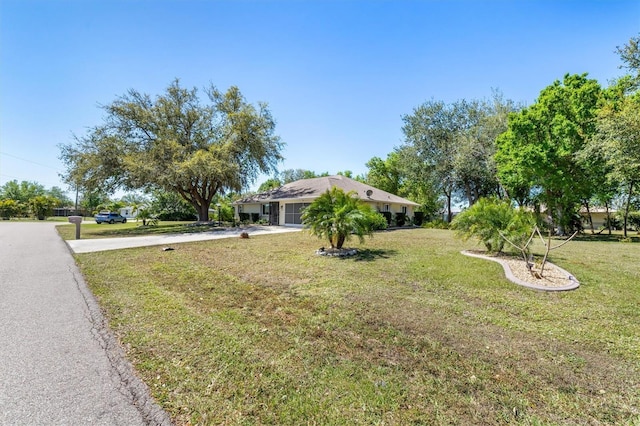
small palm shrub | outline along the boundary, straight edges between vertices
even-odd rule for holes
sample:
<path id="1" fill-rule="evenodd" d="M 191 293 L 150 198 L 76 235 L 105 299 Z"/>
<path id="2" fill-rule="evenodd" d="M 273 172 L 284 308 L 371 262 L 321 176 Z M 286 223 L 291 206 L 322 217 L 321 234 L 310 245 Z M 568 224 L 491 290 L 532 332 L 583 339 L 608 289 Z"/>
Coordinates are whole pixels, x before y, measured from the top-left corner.
<path id="1" fill-rule="evenodd" d="M 456 216 L 452 222 L 451 228 L 455 230 L 457 235 L 465 240 L 473 237 L 479 239 L 485 246 L 487 251 L 500 253 L 507 243 L 505 237 L 514 244 L 522 247 L 531 234 L 535 221 L 533 214 L 520 209 L 515 209 L 509 202 L 495 198 L 482 198 L 473 205 Z"/>
<path id="2" fill-rule="evenodd" d="M 150 209 L 145 208 L 141 208 L 137 210 L 136 220 L 142 220 L 143 224 L 143 226 L 157 226 L 158 222 L 158 218 L 150 211 Z"/>
<path id="3" fill-rule="evenodd" d="M 61 202 L 56 198 L 51 196 L 41 195 L 30 199 L 28 202 L 29 208 L 33 215 L 40 220 L 44 220 L 46 217 L 51 215 L 55 206 Z"/>
<path id="4" fill-rule="evenodd" d="M 425 223 L 424 222 L 422 226 L 426 228 L 435 229 L 449 229 L 450 226 L 449 223 L 442 219 L 435 219 Z"/>
<path id="5" fill-rule="evenodd" d="M 0 217 L 7 220 L 13 217 L 17 217 L 24 208 L 16 200 L 10 199 L 0 200 Z"/>
<path id="6" fill-rule="evenodd" d="M 305 227 L 309 229 L 312 234 L 327 240 L 332 248 L 341 249 L 345 241 L 349 240 L 352 234 L 357 236 L 362 243 L 365 235 L 372 236 L 374 229 L 386 228 L 386 221 L 384 217 L 358 198 L 355 192 L 346 193 L 340 188 L 334 187 L 319 197 L 305 209 L 302 215 L 302 221 Z"/>

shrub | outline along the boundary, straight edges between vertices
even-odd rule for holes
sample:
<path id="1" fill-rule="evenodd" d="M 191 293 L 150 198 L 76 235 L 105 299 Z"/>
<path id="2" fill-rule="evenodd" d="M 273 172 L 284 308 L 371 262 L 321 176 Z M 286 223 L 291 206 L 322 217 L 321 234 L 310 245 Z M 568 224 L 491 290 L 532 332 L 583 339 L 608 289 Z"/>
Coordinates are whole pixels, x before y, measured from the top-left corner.
<path id="1" fill-rule="evenodd" d="M 603 229 L 622 230 L 622 224 L 623 222 L 619 218 L 615 216 L 611 216 L 610 218 L 605 218 L 604 224 L 603 225 Z"/>
<path id="2" fill-rule="evenodd" d="M 136 218 L 138 220 L 142 220 L 143 224 L 143 226 L 157 226 L 158 222 L 158 218 L 149 210 L 151 209 L 144 208 L 140 208 L 142 209 L 138 209 L 138 212 Z"/>
<path id="3" fill-rule="evenodd" d="M 46 217 L 51 215 L 55 206 L 59 203 L 59 200 L 54 197 L 42 195 L 31 198 L 28 202 L 29 208 L 32 214 L 40 220 L 44 220 Z"/>
<path id="4" fill-rule="evenodd" d="M 197 220 L 198 217 L 195 208 L 177 194 L 164 191 L 153 191 L 152 200 L 149 209 L 159 220 L 166 221 L 180 221 Z"/>
<path id="5" fill-rule="evenodd" d="M 516 210 L 509 202 L 493 198 L 482 198 L 473 205 L 456 216 L 451 225 L 459 237 L 466 239 L 473 237 L 478 238 L 485 246 L 489 252 L 502 252 L 506 242 L 503 236 L 518 245 L 523 245 L 531 234 L 535 221 L 532 214 L 521 209 Z"/>
<path id="6" fill-rule="evenodd" d="M 197 215 L 189 212 L 171 211 L 162 211 L 157 215 L 157 219 L 164 221 L 188 221 L 197 220 Z"/>
<path id="7" fill-rule="evenodd" d="M 18 216 L 22 209 L 20 205 L 16 200 L 10 199 L 6 199 L 4 200 L 0 200 L 0 216 L 4 219 L 8 219 Z"/>
<path id="8" fill-rule="evenodd" d="M 634 212 L 629 212 L 627 220 L 628 220 L 628 227 L 636 231 L 640 231 L 640 214 L 639 210 Z"/>
<path id="9" fill-rule="evenodd" d="M 356 235 L 362 243 L 365 235 L 371 236 L 375 228 L 384 225 L 384 218 L 356 196 L 358 195 L 354 192 L 345 193 L 341 188 L 334 187 L 319 197 L 305 209 L 302 215 L 302 221 L 305 227 L 310 229 L 311 233 L 321 238 L 326 238 L 330 244 L 331 248 L 341 249 L 344 243 L 350 239 L 351 235 Z"/>
<path id="10" fill-rule="evenodd" d="M 386 212 L 378 212 L 386 219 L 387 225 L 388 226 L 390 226 L 392 221 L 392 216 L 391 212 L 390 212 L 384 211 Z"/>
<path id="11" fill-rule="evenodd" d="M 414 215 L 413 221 L 414 225 L 418 226 L 422 226 L 424 219 L 424 212 L 415 212 Z"/>
<path id="12" fill-rule="evenodd" d="M 397 214 L 396 212 L 395 221 L 397 226 L 400 227 L 404 226 L 406 222 L 406 217 L 405 213 L 399 212 Z"/>
<path id="13" fill-rule="evenodd" d="M 449 229 L 449 223 L 442 219 L 435 219 L 423 224 L 423 227 L 427 228 L 436 229 Z"/>

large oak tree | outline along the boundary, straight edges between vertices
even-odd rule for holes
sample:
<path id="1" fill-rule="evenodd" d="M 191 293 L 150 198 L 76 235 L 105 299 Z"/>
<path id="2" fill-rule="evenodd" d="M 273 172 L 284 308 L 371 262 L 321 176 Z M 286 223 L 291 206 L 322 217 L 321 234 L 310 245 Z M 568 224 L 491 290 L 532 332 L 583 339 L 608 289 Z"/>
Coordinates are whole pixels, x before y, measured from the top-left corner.
<path id="1" fill-rule="evenodd" d="M 626 238 L 629 213 L 632 197 L 637 193 L 640 182 L 640 92 L 626 97 L 617 104 L 610 103 L 604 106 L 600 111 L 596 134 L 589 144 L 588 150 L 604 160 L 609 180 L 619 184 L 625 196 L 623 215 L 624 223 L 622 229 Z"/>
<path id="2" fill-rule="evenodd" d="M 431 100 L 414 109 L 413 113 L 402 117 L 404 123 L 402 130 L 405 136 L 405 154 L 409 152 L 410 161 L 419 165 L 428 182 L 437 184 L 437 191 L 445 197 L 448 223 L 452 218 L 452 199 L 457 188 L 454 164 L 457 148 L 456 139 L 459 133 L 470 127 L 467 112 L 470 105 L 464 100 L 451 104 L 447 104 L 441 101 Z"/>
<path id="3" fill-rule="evenodd" d="M 425 187 L 430 186 L 430 190 L 422 191 L 426 194 L 431 192 L 440 193 L 444 198 L 448 214 L 447 219 L 450 223 L 452 216 L 452 201 L 454 197 L 467 201 L 470 206 L 480 198 L 500 194 L 493 157 L 495 150 L 495 137 L 506 130 L 507 115 L 518 108 L 512 101 L 505 100 L 499 92 L 495 92 L 491 101 L 472 101 L 460 100 L 450 104 L 434 100 L 426 102 L 413 110 L 412 114 L 403 116 L 404 125 L 402 129 L 405 136 L 405 144 L 397 150 L 401 158 L 410 181 L 423 180 Z"/>
<path id="4" fill-rule="evenodd" d="M 562 81 L 557 81 L 543 90 L 535 103 L 519 112 L 509 115 L 508 130 L 497 138 L 497 150 L 495 158 L 500 181 L 512 198 L 525 200 L 534 198 L 545 206 L 559 234 L 564 234 L 573 224 L 574 217 L 582 199 L 590 199 L 594 189 L 591 171 L 578 161 L 578 156 L 595 132 L 598 103 L 601 98 L 601 88 L 596 80 L 588 79 L 586 74 L 578 75 L 567 74 Z"/>
<path id="5" fill-rule="evenodd" d="M 88 191 L 100 188 L 110 192 L 120 188 L 128 190 L 137 189 L 149 190 L 160 189 L 177 193 L 195 207 L 200 221 L 207 221 L 210 203 L 216 194 L 231 191 L 240 191 L 254 181 L 259 174 L 273 172 L 281 158 L 282 143 L 275 133 L 275 122 L 265 102 L 255 106 L 247 103 L 237 87 L 231 87 L 224 94 L 212 86 L 205 90 L 209 102 L 202 103 L 196 88 L 190 90 L 180 87 L 179 80 L 170 83 L 165 93 L 154 98 L 133 90 L 104 107 L 106 117 L 103 124 L 92 128 L 84 137 L 77 137 L 73 143 L 61 146 L 61 158 L 67 165 L 66 181 Z"/>

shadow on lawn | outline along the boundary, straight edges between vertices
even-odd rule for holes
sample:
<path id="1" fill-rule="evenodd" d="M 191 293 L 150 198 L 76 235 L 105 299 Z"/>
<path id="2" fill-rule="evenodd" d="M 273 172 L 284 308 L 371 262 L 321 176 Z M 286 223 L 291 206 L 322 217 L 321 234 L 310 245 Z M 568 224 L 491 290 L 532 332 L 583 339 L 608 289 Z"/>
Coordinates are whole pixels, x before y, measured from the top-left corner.
<path id="1" fill-rule="evenodd" d="M 355 256 L 349 257 L 356 262 L 361 261 L 373 261 L 379 259 L 385 259 L 397 254 L 397 250 L 372 249 L 358 249 L 358 252 Z M 344 257 L 341 259 L 350 259 L 348 257 Z"/>
<path id="2" fill-rule="evenodd" d="M 615 232 L 610 235 L 606 233 L 597 234 L 591 234 L 590 232 L 577 235 L 575 239 L 577 241 L 600 242 L 619 242 L 624 238 L 622 232 Z M 628 236 L 629 242 L 640 242 L 640 237 L 636 231 L 628 231 Z"/>
<path id="3" fill-rule="evenodd" d="M 111 230 L 102 231 L 101 234 L 105 236 L 130 236 L 153 235 L 187 233 L 199 233 L 213 231 L 223 231 L 225 228 L 212 225 L 196 226 L 184 224 L 170 224 L 168 225 L 146 226 L 140 225 L 134 228 L 118 228 Z"/>

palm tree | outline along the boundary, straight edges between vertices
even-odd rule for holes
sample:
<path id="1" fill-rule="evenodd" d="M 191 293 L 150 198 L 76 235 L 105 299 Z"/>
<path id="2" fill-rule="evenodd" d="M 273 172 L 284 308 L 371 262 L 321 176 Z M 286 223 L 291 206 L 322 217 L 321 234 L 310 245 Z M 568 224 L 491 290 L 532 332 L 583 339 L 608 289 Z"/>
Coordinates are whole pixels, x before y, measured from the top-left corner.
<path id="1" fill-rule="evenodd" d="M 136 221 L 142 218 L 143 226 L 149 225 L 154 226 L 158 224 L 158 220 L 155 216 L 151 211 L 151 209 L 146 206 L 142 206 L 137 208 Z"/>
<path id="2" fill-rule="evenodd" d="M 319 197 L 305 209 L 302 215 L 302 220 L 305 227 L 309 229 L 312 234 L 328 240 L 332 249 L 341 249 L 345 241 L 349 240 L 351 235 L 356 235 L 362 243 L 365 235 L 372 236 L 373 230 L 383 228 L 387 225 L 384 217 L 358 198 L 354 191 L 346 193 L 338 187 L 334 187 Z"/>

